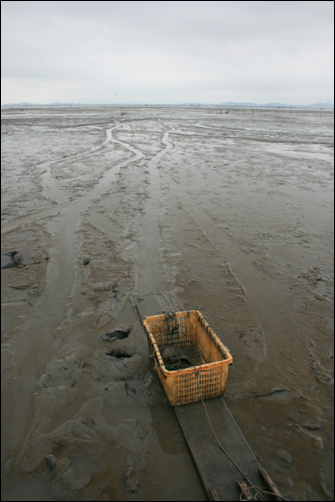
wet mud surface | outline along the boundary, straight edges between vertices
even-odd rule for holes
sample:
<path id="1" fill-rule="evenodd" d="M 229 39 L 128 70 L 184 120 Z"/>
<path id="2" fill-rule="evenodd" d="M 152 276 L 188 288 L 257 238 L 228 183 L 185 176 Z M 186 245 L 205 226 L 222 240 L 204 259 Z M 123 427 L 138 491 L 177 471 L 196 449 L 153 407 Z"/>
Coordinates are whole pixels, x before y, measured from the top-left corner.
<path id="1" fill-rule="evenodd" d="M 287 500 L 333 500 L 333 124 L 333 111 L 269 109 L 230 109 L 228 114 L 216 107 L 126 107 L 133 128 L 118 107 L 73 107 L 2 109 L 2 254 L 16 250 L 23 258 L 22 265 L 2 269 L 2 311 L 1 322 L 2 360 L 2 500 L 102 500 L 207 500 L 173 411 L 155 374 L 138 313 L 144 316 L 173 311 L 199 309 L 234 357 L 224 399 L 255 453 Z"/>

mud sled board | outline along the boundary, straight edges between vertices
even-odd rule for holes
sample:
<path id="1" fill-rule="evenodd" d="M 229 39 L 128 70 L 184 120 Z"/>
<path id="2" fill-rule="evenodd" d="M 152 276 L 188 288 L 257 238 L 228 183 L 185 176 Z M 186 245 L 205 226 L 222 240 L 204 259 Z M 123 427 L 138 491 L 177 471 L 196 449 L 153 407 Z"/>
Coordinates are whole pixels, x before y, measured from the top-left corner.
<path id="1" fill-rule="evenodd" d="M 173 407 L 197 467 L 198 471 L 210 500 L 233 501 L 239 501 L 243 489 L 247 488 L 246 481 L 233 463 L 220 447 L 208 420 L 203 402 L 199 402 Z M 268 496 L 265 500 L 283 500 L 278 490 L 264 469 L 261 469 L 258 461 L 224 401 L 222 397 L 204 401 L 211 424 L 221 444 L 234 461 L 253 484 L 263 490 L 270 491 L 274 494 Z M 251 500 L 256 491 L 246 492 L 241 500 Z"/>

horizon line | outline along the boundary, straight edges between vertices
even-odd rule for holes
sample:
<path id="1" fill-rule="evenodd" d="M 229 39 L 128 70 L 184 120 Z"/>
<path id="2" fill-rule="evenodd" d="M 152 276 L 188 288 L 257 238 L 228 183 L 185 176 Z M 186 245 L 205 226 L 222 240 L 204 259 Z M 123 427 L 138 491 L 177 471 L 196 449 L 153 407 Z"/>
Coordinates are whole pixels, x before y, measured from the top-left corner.
<path id="1" fill-rule="evenodd" d="M 84 103 L 62 102 L 42 103 L 20 102 L 15 103 L 7 103 L 1 104 L 1 107 L 16 106 L 109 106 L 113 107 L 126 106 L 226 106 L 231 107 L 235 106 L 254 107 L 283 107 L 287 108 L 300 107 L 319 107 L 326 106 L 334 109 L 334 104 L 330 102 L 320 102 L 308 104 L 290 104 L 275 102 L 264 103 L 260 104 L 251 102 L 234 102 L 212 103 L 201 103 L 197 102 L 179 103 L 133 103 L 129 102 L 123 103 Z"/>

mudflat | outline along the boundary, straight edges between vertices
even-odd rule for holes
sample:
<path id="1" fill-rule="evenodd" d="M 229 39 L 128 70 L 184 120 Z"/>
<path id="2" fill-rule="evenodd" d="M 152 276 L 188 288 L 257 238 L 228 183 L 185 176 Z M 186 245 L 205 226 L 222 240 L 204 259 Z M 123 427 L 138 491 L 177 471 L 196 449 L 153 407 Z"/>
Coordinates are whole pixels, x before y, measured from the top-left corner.
<path id="1" fill-rule="evenodd" d="M 176 418 L 153 369 L 138 311 L 144 316 L 176 311 L 199 309 L 235 359 L 229 370 L 225 401 L 254 452 L 285 497 L 291 500 L 333 500 L 333 312 L 334 110 L 199 107 L 195 106 L 59 107 L 2 108 L 2 253 L 5 266 L 14 250 L 21 255 L 20 263 L 2 270 L 1 340 L 2 344 L 2 500 L 28 500 L 31 496 L 46 500 L 207 500 Z"/>

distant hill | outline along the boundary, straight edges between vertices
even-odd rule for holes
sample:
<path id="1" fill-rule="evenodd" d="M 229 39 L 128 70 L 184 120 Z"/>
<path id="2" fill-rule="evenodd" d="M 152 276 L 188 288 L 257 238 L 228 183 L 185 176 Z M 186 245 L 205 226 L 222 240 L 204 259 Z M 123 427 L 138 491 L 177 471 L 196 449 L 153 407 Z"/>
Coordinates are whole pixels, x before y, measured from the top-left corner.
<path id="1" fill-rule="evenodd" d="M 216 106 L 263 106 L 261 105 L 256 105 L 255 103 L 249 102 L 227 102 L 223 103 L 220 103 Z"/>
<path id="2" fill-rule="evenodd" d="M 33 105 L 29 102 L 22 102 L 18 103 L 13 103 L 2 105 L 0 105 L 5 107 L 8 106 L 29 106 Z"/>
<path id="3" fill-rule="evenodd" d="M 55 102 L 48 104 L 42 104 L 26 102 L 20 102 L 18 103 L 13 103 L 1 105 L 2 107 L 17 106 L 73 106 L 82 105 L 79 103 L 75 104 L 71 103 L 65 103 Z"/>
<path id="4" fill-rule="evenodd" d="M 291 105 L 280 103 L 275 103 L 257 104 L 249 102 L 226 102 L 224 103 L 220 103 L 216 106 L 239 106 L 256 107 L 260 107 L 295 108 L 314 108 L 321 109 L 319 108 L 326 109 L 333 109 L 334 105 L 330 103 L 318 103 L 307 105 L 294 105 L 296 104 Z"/>

